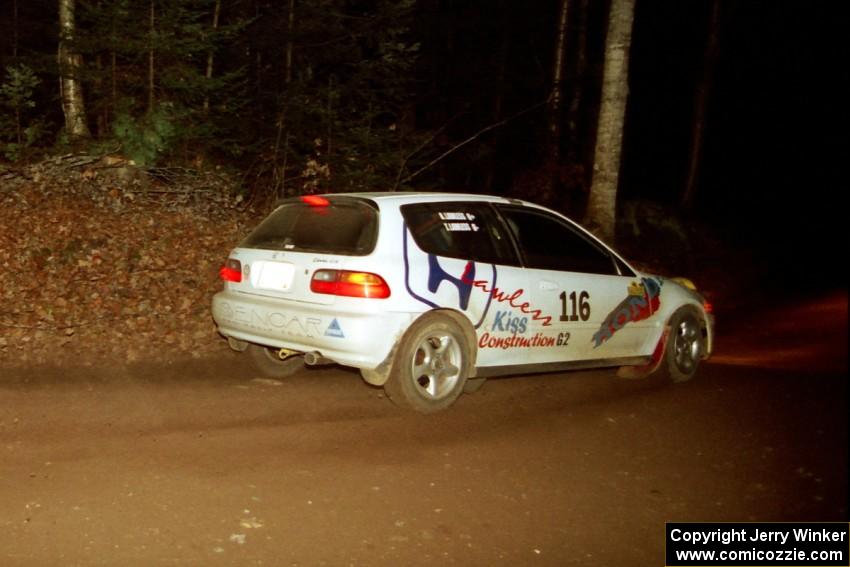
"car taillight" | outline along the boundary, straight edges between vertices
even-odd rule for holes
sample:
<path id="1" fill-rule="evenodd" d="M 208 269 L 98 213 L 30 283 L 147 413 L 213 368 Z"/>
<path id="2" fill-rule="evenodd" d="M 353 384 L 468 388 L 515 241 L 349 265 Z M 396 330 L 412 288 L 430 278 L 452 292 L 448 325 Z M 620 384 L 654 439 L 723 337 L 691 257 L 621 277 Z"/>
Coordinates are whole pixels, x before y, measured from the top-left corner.
<path id="1" fill-rule="evenodd" d="M 240 261 L 232 258 L 230 258 L 226 261 L 225 265 L 220 268 L 219 273 L 222 280 L 227 282 L 240 283 L 242 280 L 242 267 Z"/>
<path id="2" fill-rule="evenodd" d="M 317 270 L 311 280 L 310 289 L 315 293 L 352 297 L 375 298 L 382 299 L 390 296 L 390 288 L 381 276 L 371 273 L 342 270 Z"/>
<path id="3" fill-rule="evenodd" d="M 705 312 L 709 314 L 713 314 L 713 306 L 711 302 L 704 298 L 703 303 L 703 307 Z"/>
<path id="4" fill-rule="evenodd" d="M 305 195 L 301 197 L 301 201 L 311 206 L 318 207 L 326 207 L 331 203 L 325 198 L 320 196 L 314 195 Z"/>

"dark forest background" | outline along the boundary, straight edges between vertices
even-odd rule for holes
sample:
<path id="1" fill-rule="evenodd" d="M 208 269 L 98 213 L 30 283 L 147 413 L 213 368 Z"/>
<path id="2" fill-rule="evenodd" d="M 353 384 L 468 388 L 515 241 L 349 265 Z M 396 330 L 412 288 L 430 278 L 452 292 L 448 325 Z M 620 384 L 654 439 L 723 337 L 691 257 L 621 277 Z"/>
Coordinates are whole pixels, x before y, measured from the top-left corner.
<path id="1" fill-rule="evenodd" d="M 142 168 L 223 168 L 233 173 L 238 190 L 254 201 L 310 192 L 412 189 L 488 193 L 529 198 L 582 220 L 590 186 L 609 4 L 603 0 L 147 0 L 76 0 L 74 49 L 82 55 L 81 74 L 90 139 L 78 139 L 64 131 L 57 59 L 59 30 L 57 0 L 1 0 L 0 5 L 0 161 L 6 169 L 67 152 L 123 156 Z M 846 49 L 840 28 L 848 11 L 843 3 L 727 0 L 638 0 L 635 9 L 618 207 L 623 226 L 636 217 L 685 236 L 681 227 L 708 226 L 726 246 L 764 266 L 768 275 L 808 281 L 824 277 L 843 285 L 843 277 L 820 253 L 847 239 L 840 228 L 846 183 L 839 170 L 846 125 Z M 556 142 L 549 136 L 558 15 L 565 1 L 569 10 L 562 105 L 555 117 L 561 128 Z M 635 247 L 635 231 L 620 227 L 617 244 Z"/>

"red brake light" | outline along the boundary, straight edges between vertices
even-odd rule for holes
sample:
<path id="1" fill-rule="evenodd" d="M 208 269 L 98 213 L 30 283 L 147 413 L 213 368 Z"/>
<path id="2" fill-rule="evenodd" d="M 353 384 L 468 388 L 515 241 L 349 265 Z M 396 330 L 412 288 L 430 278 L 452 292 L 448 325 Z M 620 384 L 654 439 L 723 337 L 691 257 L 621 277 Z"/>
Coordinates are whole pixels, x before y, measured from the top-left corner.
<path id="1" fill-rule="evenodd" d="M 225 265 L 220 268 L 219 273 L 221 279 L 228 282 L 239 283 L 242 281 L 242 272 L 241 261 L 231 258 L 226 261 Z"/>
<path id="2" fill-rule="evenodd" d="M 703 302 L 703 306 L 706 313 L 711 314 L 713 313 L 713 305 L 709 301 L 704 299 Z"/>
<path id="3" fill-rule="evenodd" d="M 390 288 L 381 276 L 372 273 L 341 270 L 317 270 L 312 277 L 310 288 L 315 293 L 343 296 L 382 299 L 390 296 Z"/>
<path id="4" fill-rule="evenodd" d="M 314 195 L 305 195 L 301 197 L 301 201 L 311 206 L 324 207 L 328 206 L 331 203 L 325 198 L 320 196 Z"/>

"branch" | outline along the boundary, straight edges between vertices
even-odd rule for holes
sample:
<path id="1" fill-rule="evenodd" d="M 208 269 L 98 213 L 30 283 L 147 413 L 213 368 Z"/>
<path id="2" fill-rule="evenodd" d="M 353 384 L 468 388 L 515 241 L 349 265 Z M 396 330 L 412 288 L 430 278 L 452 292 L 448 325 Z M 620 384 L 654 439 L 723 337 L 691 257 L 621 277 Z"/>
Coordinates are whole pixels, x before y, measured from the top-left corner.
<path id="1" fill-rule="evenodd" d="M 446 151 L 415 172 L 403 179 L 400 183 L 407 183 L 449 155 L 478 138 L 485 133 L 502 126 L 536 109 L 549 103 L 549 98 L 523 110 L 507 118 L 486 127 Z"/>
<path id="2" fill-rule="evenodd" d="M 394 182 L 393 191 L 397 191 L 399 186 L 402 182 L 401 177 L 410 159 L 428 145 L 453 122 L 464 113 L 460 113 L 449 119 L 443 126 L 438 129 L 427 139 L 404 158 L 399 168 L 395 183 Z"/>

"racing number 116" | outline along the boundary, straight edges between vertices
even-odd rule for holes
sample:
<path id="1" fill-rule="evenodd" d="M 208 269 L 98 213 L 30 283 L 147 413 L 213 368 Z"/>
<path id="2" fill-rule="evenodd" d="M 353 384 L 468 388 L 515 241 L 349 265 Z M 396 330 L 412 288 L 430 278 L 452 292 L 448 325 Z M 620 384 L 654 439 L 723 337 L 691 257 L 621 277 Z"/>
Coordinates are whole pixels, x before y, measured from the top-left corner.
<path id="1" fill-rule="evenodd" d="M 590 318 L 591 309 L 589 301 L 589 294 L 586 290 L 579 293 L 573 291 L 568 295 L 564 290 L 560 295 L 562 311 L 560 317 L 560 321 L 586 321 Z"/>

